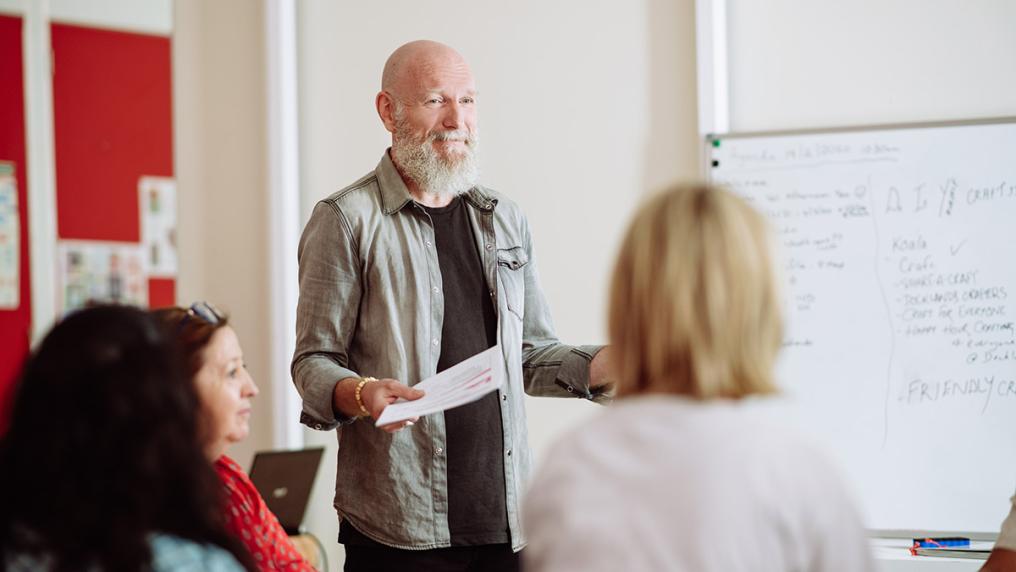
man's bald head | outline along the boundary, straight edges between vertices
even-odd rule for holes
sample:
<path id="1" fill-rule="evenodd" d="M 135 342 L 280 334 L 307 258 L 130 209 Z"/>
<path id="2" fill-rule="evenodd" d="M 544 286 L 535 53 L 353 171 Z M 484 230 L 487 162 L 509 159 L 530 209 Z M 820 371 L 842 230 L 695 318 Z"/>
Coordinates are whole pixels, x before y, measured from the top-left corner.
<path id="1" fill-rule="evenodd" d="M 385 127 L 392 135 L 391 158 L 414 197 L 422 201 L 426 196 L 447 198 L 453 194 L 466 191 L 476 184 L 478 169 L 476 152 L 478 139 L 475 83 L 470 69 L 464 58 L 452 48 L 438 42 L 422 40 L 408 43 L 393 52 L 384 67 L 381 90 L 375 98 L 376 109 Z"/>
<path id="2" fill-rule="evenodd" d="M 440 68 L 453 69 L 471 77 L 471 72 L 465 59 L 455 49 L 439 42 L 428 40 L 416 40 L 400 46 L 390 55 L 383 69 L 381 89 L 394 95 L 398 98 L 402 97 L 408 84 L 417 85 Z"/>

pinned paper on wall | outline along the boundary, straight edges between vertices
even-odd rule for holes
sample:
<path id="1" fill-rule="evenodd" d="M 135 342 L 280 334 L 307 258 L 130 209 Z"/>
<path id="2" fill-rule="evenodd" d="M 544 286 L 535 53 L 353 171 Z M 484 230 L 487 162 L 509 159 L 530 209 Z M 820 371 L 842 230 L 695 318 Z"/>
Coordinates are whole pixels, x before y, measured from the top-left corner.
<path id="1" fill-rule="evenodd" d="M 144 251 L 144 272 L 151 277 L 174 278 L 177 272 L 176 215 L 176 189 L 175 180 L 171 178 L 144 176 L 139 179 L 138 185 L 141 227 L 141 244 Z"/>
<path id="2" fill-rule="evenodd" d="M 83 307 L 90 302 L 108 302 L 137 305 L 143 307 L 147 305 L 147 282 L 143 267 L 143 253 L 140 244 L 77 240 L 62 240 L 58 244 L 60 289 L 60 315 Z"/>
<path id="3" fill-rule="evenodd" d="M 17 309 L 20 304 L 20 225 L 18 205 L 18 197 L 14 163 L 0 160 L 0 309 L 9 310 Z"/>

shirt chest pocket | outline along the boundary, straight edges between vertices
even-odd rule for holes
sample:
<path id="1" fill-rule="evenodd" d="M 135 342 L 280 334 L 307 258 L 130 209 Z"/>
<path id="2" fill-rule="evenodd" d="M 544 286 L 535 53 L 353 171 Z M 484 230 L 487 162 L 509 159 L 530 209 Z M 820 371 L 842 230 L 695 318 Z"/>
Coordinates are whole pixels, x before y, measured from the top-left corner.
<path id="1" fill-rule="evenodd" d="M 508 310 L 520 320 L 524 318 L 525 282 L 526 265 L 529 261 L 528 253 L 521 247 L 511 247 L 497 250 L 497 265 L 501 286 L 500 295 L 505 299 Z"/>

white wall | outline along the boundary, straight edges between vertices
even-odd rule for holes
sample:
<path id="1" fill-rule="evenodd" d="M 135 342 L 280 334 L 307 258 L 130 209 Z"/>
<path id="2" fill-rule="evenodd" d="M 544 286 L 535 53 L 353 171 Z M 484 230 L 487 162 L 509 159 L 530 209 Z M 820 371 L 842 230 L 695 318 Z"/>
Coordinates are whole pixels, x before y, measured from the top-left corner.
<path id="1" fill-rule="evenodd" d="M 1016 4 L 1010 0 L 973 0 L 966 2 L 943 0 L 858 0 L 847 2 L 828 0 L 805 2 L 794 0 L 727 0 L 729 21 L 730 114 L 732 131 L 747 131 L 891 123 L 1016 115 L 1016 33 Z"/>
<path id="2" fill-rule="evenodd" d="M 272 448 L 273 411 L 269 398 L 269 350 L 272 334 L 269 330 L 267 243 L 268 198 L 266 176 L 264 22 L 261 4 L 243 0 L 175 0 L 174 7 L 175 30 L 173 40 L 175 158 L 179 197 L 179 276 L 177 299 L 184 306 L 195 300 L 209 300 L 232 314 L 231 322 L 241 342 L 249 370 L 261 389 L 261 398 L 255 400 L 249 438 L 228 451 L 243 467 L 248 467 L 254 451 Z"/>
<path id="3" fill-rule="evenodd" d="M 681 178 L 695 178 L 698 169 L 693 2 L 662 0 L 612 2 L 520 0 L 508 3 L 446 2 L 439 4 L 403 1 L 376 4 L 309 1 L 299 3 L 301 170 L 303 221 L 315 202 L 373 169 L 390 140 L 372 107 L 384 60 L 400 44 L 418 38 L 438 39 L 455 47 L 470 61 L 478 82 L 484 183 L 513 197 L 528 214 L 534 234 L 544 289 L 551 304 L 560 336 L 569 343 L 603 343 L 606 283 L 615 247 L 628 215 L 647 189 Z M 530 440 L 538 457 L 553 437 L 597 409 L 589 403 L 563 400 L 529 399 Z M 308 524 L 333 548 L 337 519 L 330 505 L 334 482 L 334 433 L 308 432 L 308 441 L 331 444 L 314 498 Z"/>

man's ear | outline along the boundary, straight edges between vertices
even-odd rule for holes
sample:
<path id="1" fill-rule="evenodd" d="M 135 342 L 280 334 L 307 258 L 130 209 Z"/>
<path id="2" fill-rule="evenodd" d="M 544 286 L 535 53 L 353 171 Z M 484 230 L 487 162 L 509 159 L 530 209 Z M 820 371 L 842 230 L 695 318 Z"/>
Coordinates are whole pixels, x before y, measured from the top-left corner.
<path id="1" fill-rule="evenodd" d="M 377 94 L 375 103 L 377 112 L 387 131 L 395 133 L 395 101 L 391 94 L 385 91 L 382 91 Z"/>

